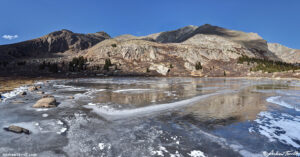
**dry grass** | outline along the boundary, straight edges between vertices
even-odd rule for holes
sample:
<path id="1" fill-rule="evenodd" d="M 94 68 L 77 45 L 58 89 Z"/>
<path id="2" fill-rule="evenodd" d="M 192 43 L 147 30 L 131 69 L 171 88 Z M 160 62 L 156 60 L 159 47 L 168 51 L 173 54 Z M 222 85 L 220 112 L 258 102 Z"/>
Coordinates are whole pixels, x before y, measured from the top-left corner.
<path id="1" fill-rule="evenodd" d="M 18 78 L 4 77 L 0 77 L 0 92 L 5 92 L 13 90 L 13 89 L 23 85 L 29 84 L 33 84 L 35 80 L 27 78 Z"/>
<path id="2" fill-rule="evenodd" d="M 43 80 L 47 80 L 52 79 L 54 78 L 36 78 L 20 77 L 0 77 L 0 93 L 7 92 L 12 90 L 23 85 L 28 85 L 32 84 L 37 81 Z"/>

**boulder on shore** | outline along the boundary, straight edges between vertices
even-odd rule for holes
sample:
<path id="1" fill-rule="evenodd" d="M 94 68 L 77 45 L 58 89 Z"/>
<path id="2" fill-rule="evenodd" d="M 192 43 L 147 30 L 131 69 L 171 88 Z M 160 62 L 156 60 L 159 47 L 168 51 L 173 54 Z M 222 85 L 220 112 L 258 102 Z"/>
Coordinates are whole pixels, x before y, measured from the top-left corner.
<path id="1" fill-rule="evenodd" d="M 70 99 L 74 99 L 74 96 L 69 96 L 66 98 Z"/>
<path id="2" fill-rule="evenodd" d="M 43 98 L 37 101 L 36 104 L 33 105 L 33 108 L 52 108 L 57 106 L 56 101 L 57 100 L 53 97 L 45 97 L 47 98 Z"/>
<path id="3" fill-rule="evenodd" d="M 35 91 L 39 89 L 35 86 L 32 86 L 27 89 L 30 91 Z"/>
<path id="4" fill-rule="evenodd" d="M 21 133 L 30 134 L 30 131 L 29 130 L 18 126 L 12 125 L 7 128 L 4 128 L 4 130 L 16 133 Z"/>

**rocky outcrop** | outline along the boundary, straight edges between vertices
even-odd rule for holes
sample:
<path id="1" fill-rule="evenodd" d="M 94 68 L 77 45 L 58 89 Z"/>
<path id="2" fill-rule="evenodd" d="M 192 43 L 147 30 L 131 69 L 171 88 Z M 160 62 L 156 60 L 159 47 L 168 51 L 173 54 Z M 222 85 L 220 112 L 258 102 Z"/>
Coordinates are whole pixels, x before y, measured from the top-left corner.
<path id="1" fill-rule="evenodd" d="M 170 69 L 165 65 L 163 64 L 151 64 L 149 70 L 154 70 L 158 72 L 160 74 L 164 76 L 166 76 Z"/>
<path id="2" fill-rule="evenodd" d="M 4 128 L 4 130 L 16 133 L 21 133 L 30 134 L 30 131 L 29 130 L 18 126 L 12 125 L 6 128 Z"/>
<path id="3" fill-rule="evenodd" d="M 37 101 L 36 104 L 33 105 L 33 108 L 52 108 L 57 106 L 56 99 L 53 97 L 47 97 L 43 98 Z"/>

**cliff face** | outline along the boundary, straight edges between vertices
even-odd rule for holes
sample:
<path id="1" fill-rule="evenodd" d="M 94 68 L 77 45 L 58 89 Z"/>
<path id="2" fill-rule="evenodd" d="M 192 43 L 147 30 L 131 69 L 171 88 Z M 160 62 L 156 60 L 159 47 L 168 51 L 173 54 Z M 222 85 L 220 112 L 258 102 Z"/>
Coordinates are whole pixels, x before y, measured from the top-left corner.
<path id="1" fill-rule="evenodd" d="M 63 62 L 69 62 L 74 56 L 83 56 L 88 59 L 85 65 L 85 70 L 91 73 L 100 74 L 104 73 L 117 74 L 133 74 L 152 75 L 175 76 L 247 76 L 251 70 L 255 65 L 238 64 L 237 59 L 242 56 L 246 56 L 255 58 L 282 61 L 292 63 L 300 62 L 300 54 L 299 50 L 293 50 L 277 44 L 270 44 L 257 34 L 231 30 L 206 24 L 202 26 L 188 26 L 172 31 L 158 33 L 140 37 L 129 35 L 124 35 L 114 38 L 110 38 L 107 34 L 103 32 L 91 34 L 79 34 L 65 30 L 54 32 L 40 38 L 15 44 L 0 46 L 1 58 L 8 58 L 16 60 L 25 56 L 29 58 L 29 62 L 35 56 L 41 56 L 44 54 L 53 54 L 63 52 L 68 55 L 61 55 L 59 60 L 47 60 L 47 56 L 36 62 L 39 64 L 46 61 L 58 63 Z M 112 64 L 105 68 L 104 63 L 109 58 Z M 197 69 L 197 64 L 201 64 L 201 69 Z M 65 72 L 68 67 L 63 67 Z M 67 52 L 78 52 L 76 53 L 65 53 Z M 62 67 L 67 65 L 63 64 Z"/>
<path id="2" fill-rule="evenodd" d="M 42 37 L 35 39 L 14 44 L 6 45 L 0 45 L 0 60 L 9 60 L 16 59 L 24 57 L 34 57 L 43 56 L 52 53 L 64 52 L 69 50 L 72 51 L 78 51 L 86 49 L 106 39 L 110 38 L 110 36 L 104 32 L 100 32 L 91 34 L 82 34 L 74 33 L 68 30 L 63 30 L 59 31 L 56 31 Z"/>

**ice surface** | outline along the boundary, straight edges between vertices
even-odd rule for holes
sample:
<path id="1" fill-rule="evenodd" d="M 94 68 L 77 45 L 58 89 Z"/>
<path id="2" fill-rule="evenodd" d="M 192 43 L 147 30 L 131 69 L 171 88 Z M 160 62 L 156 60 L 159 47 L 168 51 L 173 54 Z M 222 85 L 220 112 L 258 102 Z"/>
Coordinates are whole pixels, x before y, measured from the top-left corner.
<path id="1" fill-rule="evenodd" d="M 255 121 L 258 125 L 250 128 L 249 127 L 249 131 L 253 133 L 254 132 L 258 132 L 268 138 L 271 142 L 278 141 L 284 144 L 289 145 L 290 145 L 296 148 L 300 148 L 300 138 L 299 134 L 300 130 L 300 117 L 298 116 L 292 116 L 288 114 L 284 113 L 274 114 L 276 113 L 266 112 L 263 112 L 259 113 L 258 117 Z"/>
<path id="2" fill-rule="evenodd" d="M 222 93 L 224 92 L 217 92 L 219 93 L 214 93 L 198 96 L 188 99 L 175 102 L 171 103 L 161 104 L 143 107 L 132 109 L 117 110 L 109 107 L 107 106 L 101 106 L 99 107 L 95 105 L 87 105 L 84 107 L 88 108 L 93 109 L 94 112 L 109 119 L 120 119 L 126 117 L 139 116 L 143 115 L 142 116 L 150 114 L 153 114 L 157 112 L 161 112 L 167 110 L 176 108 L 188 105 L 196 102 L 209 97 L 212 96 Z"/>
<path id="3" fill-rule="evenodd" d="M 152 89 L 119 89 L 121 90 L 116 90 L 112 92 L 119 93 L 138 93 L 142 92 L 143 93 L 148 91 L 152 91 Z"/>
<path id="4" fill-rule="evenodd" d="M 266 99 L 266 101 L 272 103 L 288 108 L 293 109 L 297 111 L 300 111 L 300 104 L 297 104 L 300 103 L 300 97 L 298 97 L 298 99 L 299 100 L 290 101 L 291 100 L 292 100 L 292 97 L 284 96 L 286 97 L 280 96 L 272 96 L 274 97 L 270 97 Z M 290 103 L 287 103 L 288 100 Z M 296 102 L 298 101 L 298 103 Z"/>

